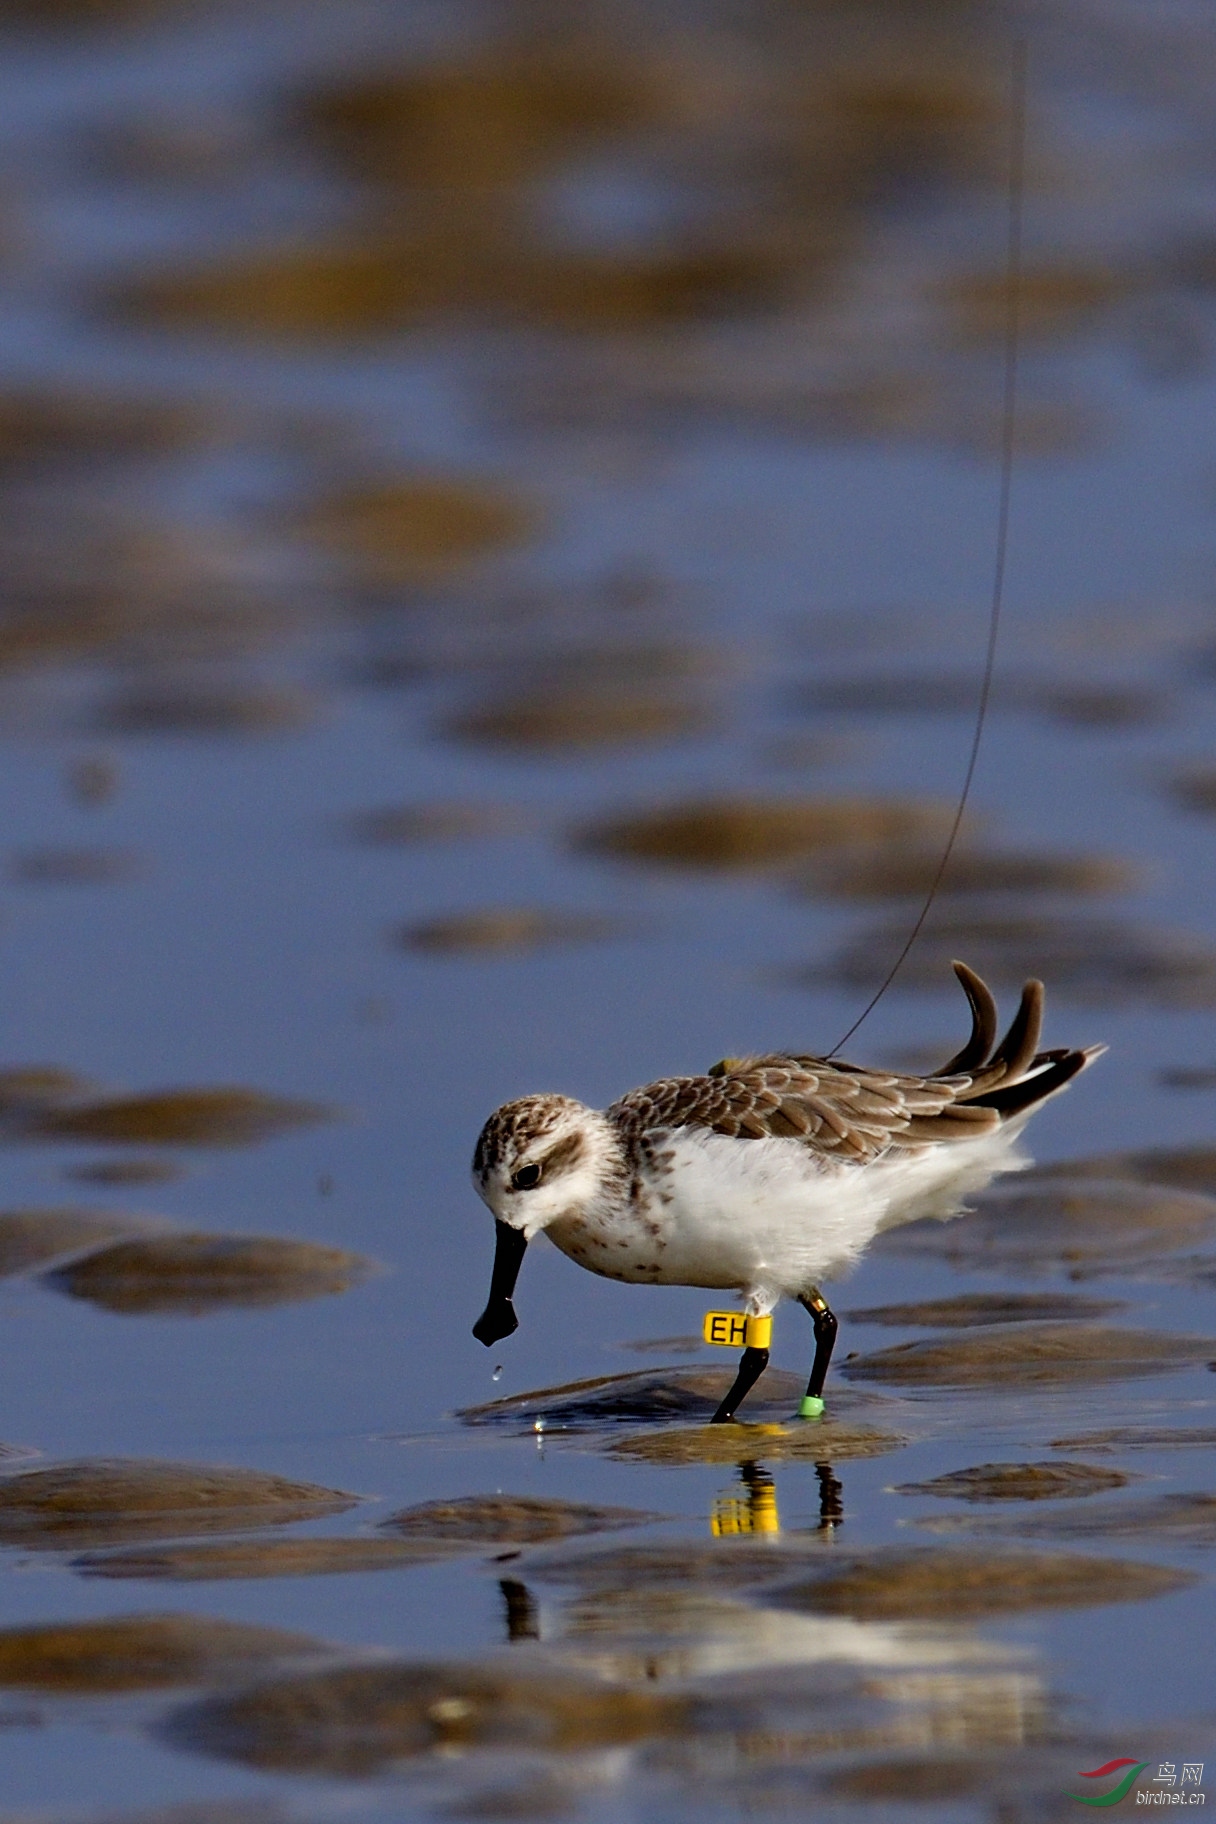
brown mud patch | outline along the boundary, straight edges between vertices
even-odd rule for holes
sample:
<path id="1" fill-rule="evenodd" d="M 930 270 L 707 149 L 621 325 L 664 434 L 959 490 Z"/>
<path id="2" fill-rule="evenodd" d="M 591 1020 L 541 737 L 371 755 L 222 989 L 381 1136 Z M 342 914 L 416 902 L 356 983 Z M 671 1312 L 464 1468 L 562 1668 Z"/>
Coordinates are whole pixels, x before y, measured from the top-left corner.
<path id="1" fill-rule="evenodd" d="M 539 754 L 601 750 L 671 741 L 707 730 L 713 717 L 706 707 L 640 681 L 631 686 L 564 688 L 516 695 L 470 706 L 445 720 L 442 732 L 450 738 L 472 745 L 526 754 Z"/>
<path id="2" fill-rule="evenodd" d="M 0 1213 L 0 1278 L 21 1274 L 60 1258 L 100 1247 L 112 1241 L 137 1234 L 151 1226 L 148 1218 L 67 1208 Z"/>
<path id="3" fill-rule="evenodd" d="M 127 458 L 161 457 L 195 443 L 212 428 L 194 409 L 181 403 L 137 398 L 119 393 L 13 388 L 0 393 L 0 473 L 6 480 L 35 468 L 91 467 L 98 462 L 112 463 Z"/>
<path id="4" fill-rule="evenodd" d="M 247 681 L 217 682 L 184 676 L 122 687 L 103 698 L 93 719 L 95 727 L 105 733 L 128 736 L 175 736 L 200 739 L 224 739 L 286 735 L 304 729 L 316 719 L 317 705 L 307 693 L 291 685 L 262 685 Z"/>
<path id="5" fill-rule="evenodd" d="M 747 1537 L 702 1538 L 627 1544 L 597 1549 L 569 1550 L 529 1560 L 529 1571 L 538 1581 L 595 1592 L 598 1600 L 608 1600 L 628 1608 L 639 1594 L 659 1590 L 686 1590 L 690 1588 L 716 1595 L 772 1584 L 800 1573 L 813 1555 L 821 1553 L 823 1534 L 786 1533 Z"/>
<path id="6" fill-rule="evenodd" d="M 845 1362 L 840 1371 L 848 1378 L 913 1386 L 984 1387 L 1096 1382 L 1164 1373 L 1216 1357 L 1216 1342 L 1203 1338 L 1091 1325 L 1029 1324 L 983 1327 L 962 1337 L 928 1338 L 901 1343 Z"/>
<path id="7" fill-rule="evenodd" d="M 1125 1181 L 1154 1186 L 1165 1186 L 1216 1198 L 1216 1147 L 1205 1145 L 1180 1147 L 1145 1148 L 1059 1162 L 1047 1167 L 1031 1168 L 1027 1181 L 1033 1182 L 1040 1178 Z"/>
<path id="8" fill-rule="evenodd" d="M 1012 851 L 963 849 L 953 852 L 935 895 L 946 898 L 979 895 L 1102 895 L 1130 891 L 1139 881 L 1139 870 L 1119 858 L 1068 854 L 1054 855 Z M 806 897 L 850 902 L 878 900 L 924 899 L 937 880 L 942 852 L 927 845 L 918 848 L 892 849 L 883 853 L 824 857 L 802 867 L 790 881 L 794 891 Z"/>
<path id="9" fill-rule="evenodd" d="M 1051 1448 L 1078 1450 L 1095 1453 L 1184 1448 L 1210 1449 L 1216 1446 L 1216 1427 L 1129 1426 L 1096 1430 L 1050 1441 Z"/>
<path id="10" fill-rule="evenodd" d="M 692 1366 L 608 1375 L 519 1394 L 456 1412 L 465 1425 L 575 1432 L 616 1426 L 666 1421 L 698 1424 L 710 1420 L 734 1380 L 734 1370 Z M 768 1367 L 748 1399 L 749 1415 L 786 1418 L 804 1391 L 804 1381 L 792 1373 Z"/>
<path id="11" fill-rule="evenodd" d="M 898 1449 L 908 1442 L 906 1436 L 824 1416 L 821 1420 L 793 1421 L 789 1425 L 741 1423 L 672 1427 L 615 1438 L 603 1446 L 607 1454 L 625 1460 L 665 1466 L 696 1464 L 742 1464 L 759 1458 L 776 1461 L 829 1461 L 870 1458 Z"/>
<path id="12" fill-rule="evenodd" d="M 827 798 L 728 798 L 694 801 L 589 825 L 576 835 L 576 847 L 619 859 L 683 868 L 736 872 L 766 871 L 820 851 L 944 839 L 952 819 L 948 807 L 917 799 Z"/>
<path id="13" fill-rule="evenodd" d="M 691 245 L 609 251 L 551 248 L 509 232 L 505 223 L 466 215 L 458 224 L 432 216 L 409 231 L 272 244 L 205 264 L 181 264 L 130 276 L 101 300 L 108 319 L 128 324 L 207 330 L 231 337 L 311 340 L 389 335 L 426 326 L 447 326 L 454 314 L 478 320 L 588 333 L 636 332 L 734 317 L 744 311 L 768 311 L 790 297 L 791 273 L 783 251 L 761 236 Z M 404 565 L 389 545 L 389 561 L 373 556 L 369 571 L 415 581 L 420 573 L 410 550 Z"/>
<path id="14" fill-rule="evenodd" d="M 181 1089 L 128 1097 L 115 1097 L 34 1112 L 24 1127 L 27 1138 L 126 1145 L 137 1144 L 212 1147 L 240 1147 L 259 1143 L 280 1134 L 332 1120 L 333 1112 L 322 1105 L 243 1088 Z"/>
<path id="15" fill-rule="evenodd" d="M 375 1271 L 372 1261 L 344 1250 L 277 1237 L 211 1235 L 185 1232 L 121 1240 L 43 1276 L 51 1288 L 115 1313 L 199 1315 L 226 1308 L 259 1308 L 305 1301 L 343 1292 Z"/>
<path id="16" fill-rule="evenodd" d="M 1005 1516 L 953 1515 L 922 1518 L 916 1524 L 934 1532 L 985 1532 L 1015 1529 L 1020 1537 L 1059 1537 L 1081 1539 L 1126 1539 L 1167 1546 L 1180 1546 L 1210 1551 L 1216 1544 L 1216 1495 L 1203 1492 L 1171 1492 L 1148 1497 L 1095 1503 L 1084 1508 Z"/>
<path id="17" fill-rule="evenodd" d="M 822 1787 L 828 1797 L 870 1804 L 887 1803 L 922 1805 L 952 1802 L 995 1792 L 999 1775 L 1007 1770 L 997 1761 L 952 1755 L 911 1759 L 892 1758 L 828 1773 Z"/>
<path id="18" fill-rule="evenodd" d="M 684 1730 L 691 1715 L 687 1701 L 585 1681 L 571 1672 L 524 1671 L 500 1663 L 440 1665 L 400 1663 L 350 1666 L 269 1681 L 231 1697 L 204 1701 L 172 1716 L 163 1732 L 171 1743 L 205 1754 L 270 1771 L 368 1777 L 414 1756 L 452 1755 L 482 1749 L 571 1753 L 609 1750 Z"/>
<path id="19" fill-rule="evenodd" d="M 1190 1250 L 1216 1239 L 1216 1199 L 1197 1191 L 1076 1173 L 1051 1173 L 993 1187 L 975 1196 L 971 1212 L 949 1221 L 924 1220 L 893 1229 L 877 1239 L 877 1250 L 901 1254 L 931 1254 L 965 1266 L 1036 1272 L 1066 1271 L 1074 1275 L 1114 1272 L 1134 1267 L 1150 1268 L 1182 1250 Z"/>
<path id="20" fill-rule="evenodd" d="M 352 176 L 391 186 L 437 185 L 477 196 L 488 186 L 514 185 L 654 119 L 672 78 L 623 54 L 610 41 L 565 43 L 542 38 L 533 44 L 502 44 L 491 57 L 481 48 L 419 68 L 395 68 L 353 81 L 328 82 L 298 97 L 291 114 L 307 144 L 320 147 Z"/>
<path id="21" fill-rule="evenodd" d="M 151 1459 L 98 1459 L 71 1461 L 0 1478 L 0 1544 L 40 1550 L 65 1550 L 137 1539 L 182 1537 L 213 1532 L 238 1532 L 336 1514 L 355 1506 L 358 1498 L 345 1492 L 247 1469 L 202 1466 Z"/>
<path id="22" fill-rule="evenodd" d="M 538 527 L 536 509 L 505 489 L 468 478 L 435 476 L 419 473 L 341 491 L 316 504 L 302 520 L 304 530 L 336 555 L 345 559 L 366 582 L 397 587 L 435 583 L 476 560 L 526 541 Z"/>
<path id="23" fill-rule="evenodd" d="M 1121 1471 L 1072 1462 L 1051 1460 L 1038 1462 L 990 1463 L 949 1472 L 922 1482 L 897 1485 L 896 1493 L 957 1499 L 973 1503 L 1015 1501 L 1019 1502 L 1081 1498 L 1123 1487 L 1132 1477 Z"/>
<path id="24" fill-rule="evenodd" d="M 291 1660 L 325 1651 L 318 1641 L 300 1634 L 190 1615 L 136 1615 L 65 1624 L 0 1629 L 0 1686 L 66 1694 L 133 1691 L 232 1681 L 274 1661 Z"/>
<path id="25" fill-rule="evenodd" d="M 1146 1600 L 1179 1590 L 1195 1580 L 1186 1573 L 1160 1566 L 1078 1555 L 915 1547 L 883 1548 L 832 1567 L 771 1597 L 775 1605 L 818 1614 L 850 1615 L 860 1620 L 955 1620 L 1041 1609 L 1056 1609 Z"/>
<path id="26" fill-rule="evenodd" d="M 649 1524 L 663 1516 L 633 1509 L 589 1505 L 562 1500 L 498 1494 L 432 1501 L 394 1513 L 380 1523 L 380 1529 L 408 1540 L 474 1545 L 528 1544 Z"/>
<path id="27" fill-rule="evenodd" d="M 90 1553 L 72 1560 L 72 1569 L 89 1578 L 183 1582 L 219 1581 L 357 1573 L 404 1568 L 429 1563 L 447 1555 L 442 1544 L 362 1537 L 245 1539 L 212 1543 L 188 1543 L 144 1549 Z"/>
<path id="28" fill-rule="evenodd" d="M 500 955 L 538 951 L 604 940 L 621 933 L 621 922 L 606 916 L 523 907 L 499 907 L 435 917 L 400 929 L 395 936 L 400 947 L 433 956 Z"/>
<path id="29" fill-rule="evenodd" d="M 908 1303 L 898 1303 L 849 1311 L 843 1314 L 852 1323 L 897 1327 L 965 1328 L 1018 1322 L 1080 1320 L 1103 1317 L 1125 1307 L 1125 1301 L 1094 1299 L 1071 1293 L 987 1294 L 975 1293 Z"/>

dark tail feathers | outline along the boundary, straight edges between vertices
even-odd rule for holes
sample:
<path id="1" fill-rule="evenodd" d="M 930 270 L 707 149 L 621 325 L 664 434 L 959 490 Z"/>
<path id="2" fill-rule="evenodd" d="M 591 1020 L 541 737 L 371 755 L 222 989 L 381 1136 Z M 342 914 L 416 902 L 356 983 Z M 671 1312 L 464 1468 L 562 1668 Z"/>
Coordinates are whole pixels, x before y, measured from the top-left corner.
<path id="1" fill-rule="evenodd" d="M 960 1107 L 990 1108 L 1006 1119 L 1022 1112 L 1057 1092 L 1106 1049 L 1102 1045 L 1083 1049 L 1060 1048 L 1039 1052 L 1037 1047 L 1041 1031 L 1044 1002 L 1044 984 L 1034 979 L 1024 985 L 1018 1011 L 1000 1045 L 991 1050 L 998 1027 L 996 1004 L 985 982 L 965 964 L 957 961 L 952 964 L 972 1009 L 972 1030 L 966 1045 L 935 1076 L 971 1075 L 973 1084 L 958 1097 Z"/>

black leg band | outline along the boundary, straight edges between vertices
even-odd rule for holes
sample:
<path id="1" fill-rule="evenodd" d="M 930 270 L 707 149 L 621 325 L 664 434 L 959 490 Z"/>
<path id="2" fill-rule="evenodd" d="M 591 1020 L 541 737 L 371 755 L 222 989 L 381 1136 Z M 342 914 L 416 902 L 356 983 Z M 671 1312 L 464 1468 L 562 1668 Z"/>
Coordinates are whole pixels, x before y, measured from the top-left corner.
<path id="1" fill-rule="evenodd" d="M 735 1381 L 714 1415 L 711 1423 L 728 1422 L 734 1418 L 738 1407 L 768 1365 L 770 1350 L 749 1347 L 744 1350 Z"/>
<path id="2" fill-rule="evenodd" d="M 818 1292 L 801 1297 L 799 1301 L 812 1317 L 815 1341 L 815 1354 L 807 1388 L 807 1396 L 814 1398 L 821 1398 L 838 1331 L 838 1321 Z"/>

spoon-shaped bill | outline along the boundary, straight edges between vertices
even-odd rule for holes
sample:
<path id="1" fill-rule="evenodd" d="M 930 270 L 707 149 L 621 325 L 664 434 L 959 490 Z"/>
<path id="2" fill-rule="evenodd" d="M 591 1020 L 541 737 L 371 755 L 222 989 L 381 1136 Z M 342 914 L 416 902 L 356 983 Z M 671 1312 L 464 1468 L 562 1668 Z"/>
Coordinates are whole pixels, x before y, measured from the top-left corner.
<path id="1" fill-rule="evenodd" d="M 496 1244 L 489 1296 L 485 1309 L 473 1327 L 473 1336 L 487 1348 L 513 1333 L 519 1326 L 512 1302 L 514 1289 L 527 1244 L 525 1235 L 505 1222 L 495 1219 Z"/>

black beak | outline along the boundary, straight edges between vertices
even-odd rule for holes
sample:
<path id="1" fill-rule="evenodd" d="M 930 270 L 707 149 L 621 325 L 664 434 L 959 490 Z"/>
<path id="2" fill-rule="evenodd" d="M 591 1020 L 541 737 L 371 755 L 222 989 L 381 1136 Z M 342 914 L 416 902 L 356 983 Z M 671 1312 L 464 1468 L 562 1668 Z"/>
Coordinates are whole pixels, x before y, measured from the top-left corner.
<path id="1" fill-rule="evenodd" d="M 512 1297 L 528 1241 L 523 1233 L 505 1222 L 495 1219 L 496 1245 L 489 1297 L 485 1309 L 473 1327 L 473 1336 L 487 1348 L 513 1333 L 519 1327 L 512 1303 Z"/>

